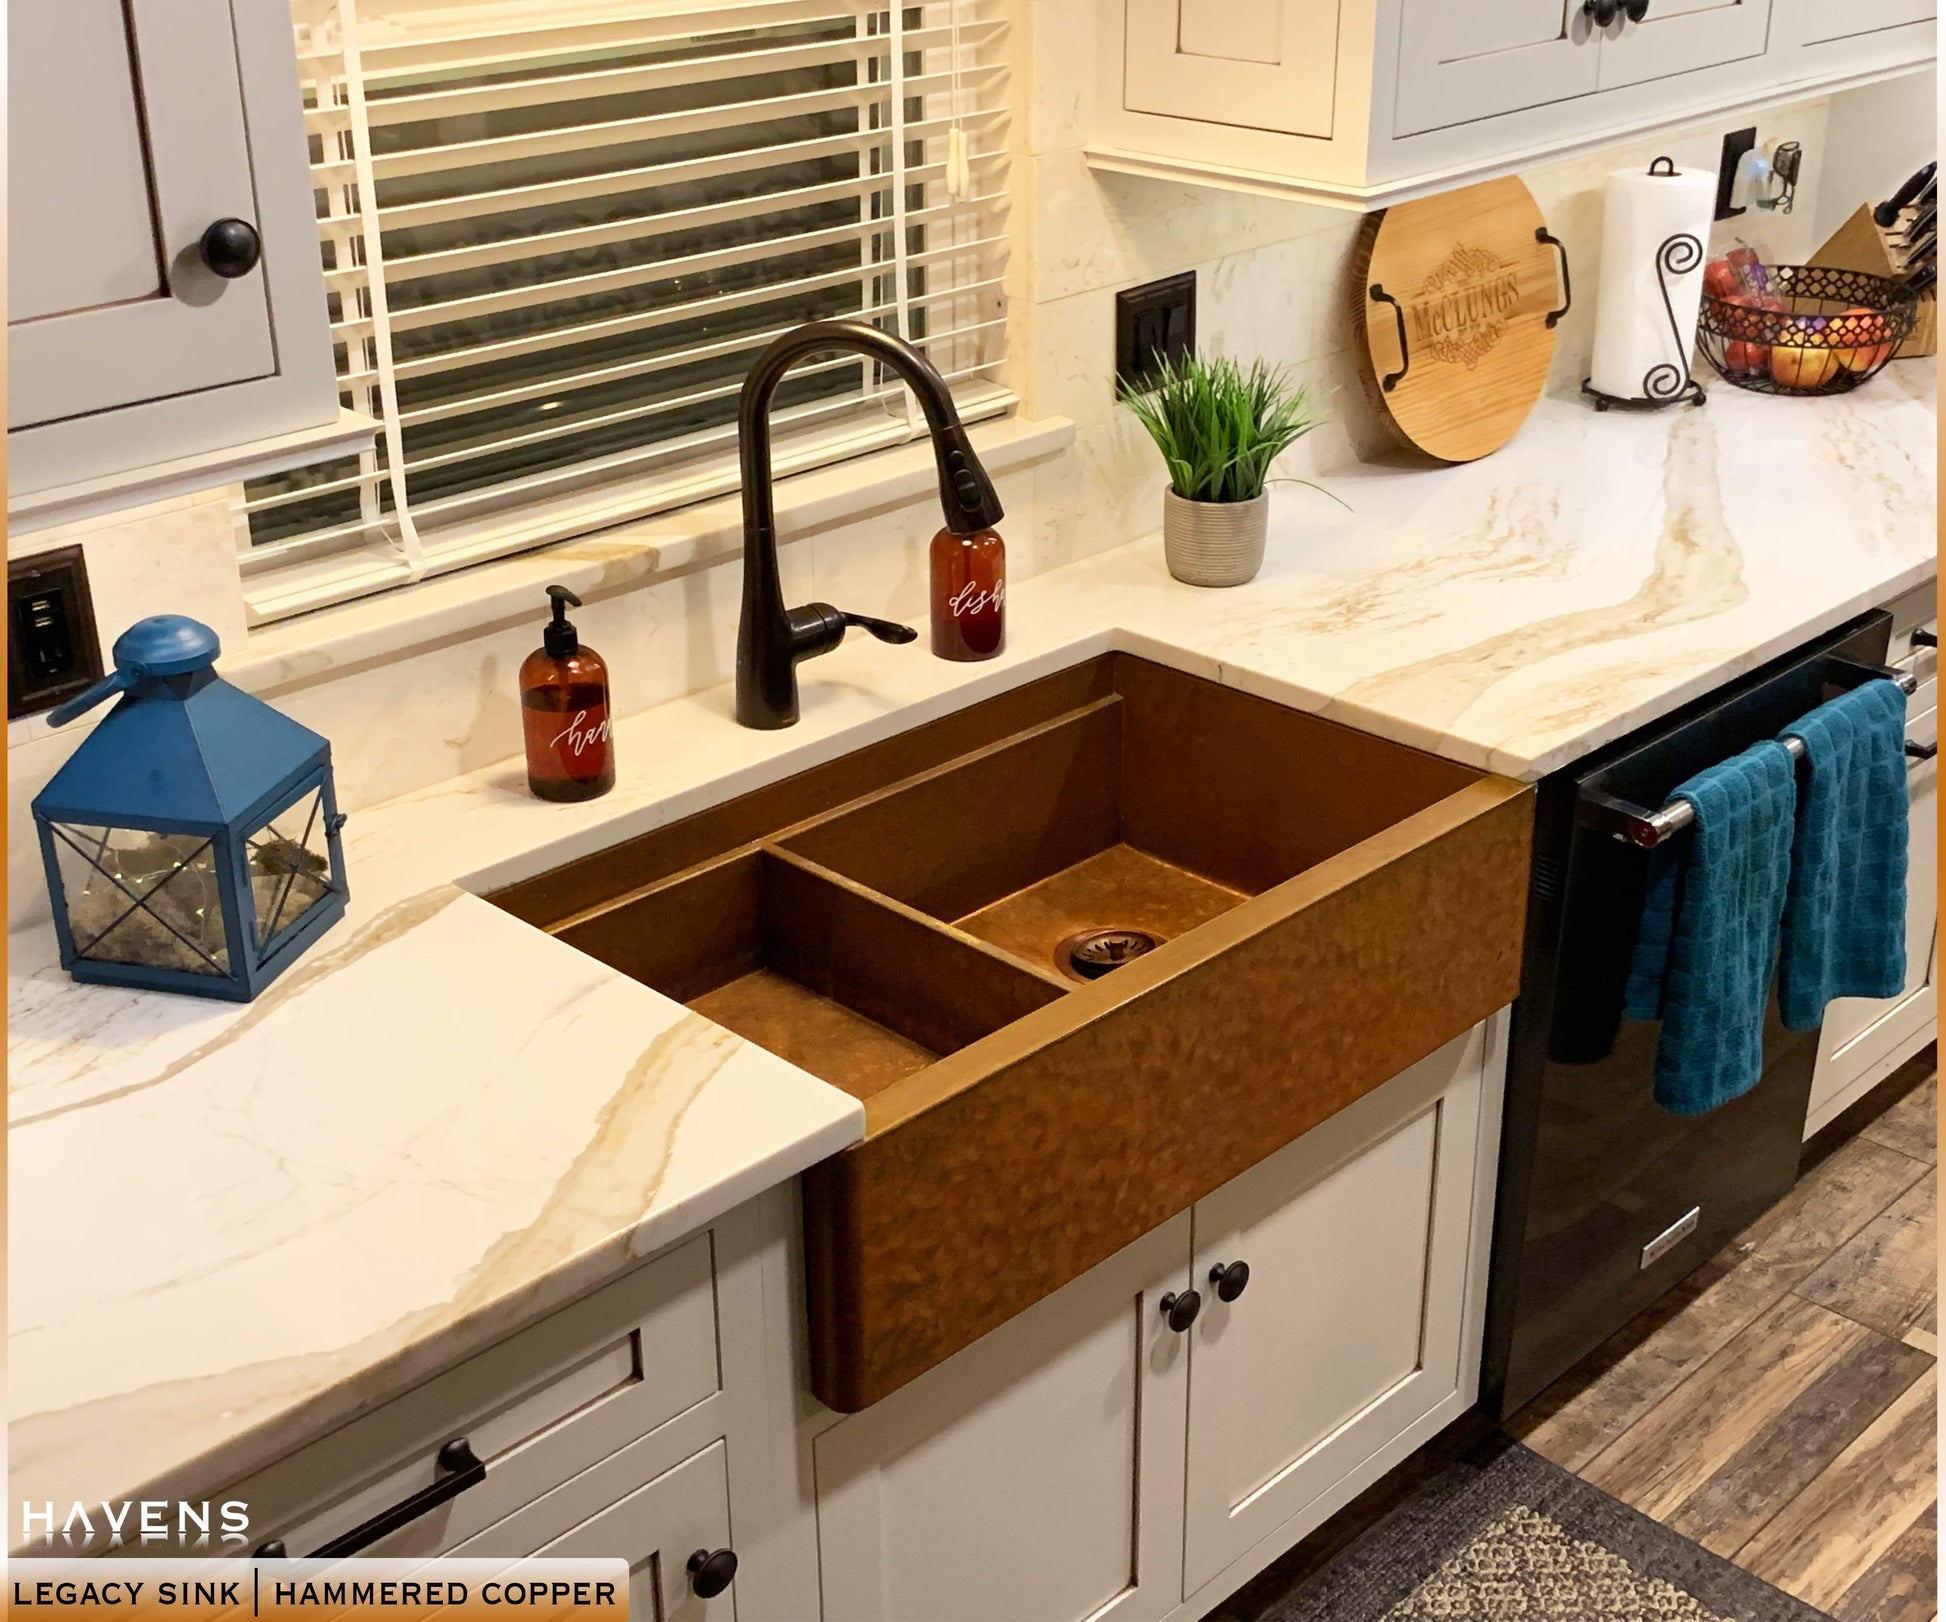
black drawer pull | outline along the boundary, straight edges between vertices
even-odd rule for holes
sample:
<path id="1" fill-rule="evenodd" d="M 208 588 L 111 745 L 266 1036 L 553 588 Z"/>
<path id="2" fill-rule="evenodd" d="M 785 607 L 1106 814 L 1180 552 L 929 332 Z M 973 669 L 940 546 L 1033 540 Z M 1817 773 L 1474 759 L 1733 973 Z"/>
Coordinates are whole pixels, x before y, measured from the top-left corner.
<path id="1" fill-rule="evenodd" d="M 488 1467 L 474 1455 L 466 1436 L 451 1439 L 440 1448 L 436 1461 L 440 1475 L 435 1481 L 319 1547 L 309 1558 L 323 1559 L 344 1557 L 361 1551 L 484 1481 Z M 288 1552 L 282 1540 L 273 1538 L 255 1549 L 256 1558 L 284 1558 Z"/>
<path id="2" fill-rule="evenodd" d="M 1938 743 L 1926 744 L 1909 741 L 1904 744 L 1904 752 L 1907 757 L 1916 761 L 1926 761 L 1934 759 L 1938 753 Z"/>
<path id="3" fill-rule="evenodd" d="M 1909 638 L 1911 645 L 1915 647 L 1938 648 L 1937 631 L 1923 627 L 1913 629 Z"/>

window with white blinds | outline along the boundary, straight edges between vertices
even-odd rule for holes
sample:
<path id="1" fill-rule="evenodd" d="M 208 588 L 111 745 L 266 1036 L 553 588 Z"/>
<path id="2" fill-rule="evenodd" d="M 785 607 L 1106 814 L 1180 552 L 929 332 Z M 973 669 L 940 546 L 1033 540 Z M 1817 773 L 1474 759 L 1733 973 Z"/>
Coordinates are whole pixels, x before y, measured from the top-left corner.
<path id="1" fill-rule="evenodd" d="M 248 483 L 238 513 L 245 595 L 259 623 L 735 489 L 735 409 L 742 374 L 764 342 L 808 318 L 861 317 L 920 345 L 950 382 L 968 418 L 1004 412 L 1013 401 L 997 378 L 1004 352 L 1006 0 L 930 0 L 886 10 L 866 0 L 629 0 L 297 0 L 298 44 L 328 295 L 345 402 L 383 421 L 376 451 Z M 898 380 L 859 358 L 832 358 L 794 371 L 777 397 L 778 468 L 782 472 L 916 438 L 923 424 Z"/>

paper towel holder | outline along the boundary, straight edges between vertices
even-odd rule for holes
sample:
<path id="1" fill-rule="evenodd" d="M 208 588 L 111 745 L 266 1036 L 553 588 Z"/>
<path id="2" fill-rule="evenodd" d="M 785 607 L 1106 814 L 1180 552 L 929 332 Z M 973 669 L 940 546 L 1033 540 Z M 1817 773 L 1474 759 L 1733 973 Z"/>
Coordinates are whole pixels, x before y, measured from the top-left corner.
<path id="1" fill-rule="evenodd" d="M 1677 232 L 1664 239 L 1654 255 L 1657 279 L 1678 360 L 1659 362 L 1644 374 L 1641 396 L 1615 396 L 1594 388 L 1590 380 L 1584 380 L 1582 391 L 1593 399 L 1598 413 L 1616 406 L 1634 409 L 1658 409 L 1678 403 L 1703 404 L 1707 393 L 1694 379 L 1687 360 L 1694 339 L 1686 343 L 1675 316 L 1668 278 L 1690 273 L 1702 263 L 1705 248 L 1693 233 Z M 1672 159 L 1661 155 L 1650 164 L 1649 175 L 1674 178 L 1678 173 Z"/>

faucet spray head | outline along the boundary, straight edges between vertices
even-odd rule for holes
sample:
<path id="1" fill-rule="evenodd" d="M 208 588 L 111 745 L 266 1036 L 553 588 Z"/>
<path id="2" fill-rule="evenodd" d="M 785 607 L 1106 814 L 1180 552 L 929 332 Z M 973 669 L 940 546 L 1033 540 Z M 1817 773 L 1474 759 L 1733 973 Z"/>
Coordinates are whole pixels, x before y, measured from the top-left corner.
<path id="1" fill-rule="evenodd" d="M 968 535 L 996 527 L 1005 515 L 993 484 L 975 454 L 963 426 L 956 421 L 934 435 L 942 506 L 946 526 L 953 534 Z"/>

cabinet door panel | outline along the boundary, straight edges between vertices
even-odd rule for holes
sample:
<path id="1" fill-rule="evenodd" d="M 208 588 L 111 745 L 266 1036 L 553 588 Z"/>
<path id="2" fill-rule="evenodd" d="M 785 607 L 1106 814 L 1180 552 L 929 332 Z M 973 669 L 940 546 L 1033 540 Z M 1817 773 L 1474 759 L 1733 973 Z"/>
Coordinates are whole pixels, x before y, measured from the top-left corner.
<path id="1" fill-rule="evenodd" d="M 1600 49 L 1577 0 L 1471 0 L 1465 5 L 1445 0 L 1404 0 L 1394 134 L 1409 135 L 1592 93 L 1598 81 Z"/>
<path id="2" fill-rule="evenodd" d="M 1710 67 L 1761 54 L 1766 48 L 1773 0 L 1655 0 L 1641 23 L 1621 22 L 1602 43 L 1599 87 L 1605 90 Z"/>
<path id="3" fill-rule="evenodd" d="M 226 282 L 203 267 L 197 249 L 204 228 L 221 217 L 257 218 L 233 31 L 226 0 L 15 0 L 8 20 L 10 180 L 9 428 L 27 426 L 272 374 L 275 360 L 262 267 Z"/>
<path id="4" fill-rule="evenodd" d="M 813 1442 L 824 1616 L 838 1622 L 1079 1622 L 1082 1617 L 1132 1622 L 1164 1615 L 1180 1601 L 1182 1445 L 1188 1347 L 1159 1317 L 1157 1295 L 1184 1285 L 1190 1223 L 1186 1212 L 893 1395 L 823 1432 Z"/>
<path id="5" fill-rule="evenodd" d="M 1340 0 L 1126 0 L 1125 104 L 1130 110 L 1321 138 L 1332 135 Z"/>
<path id="6" fill-rule="evenodd" d="M 1366 1458 L 1461 1389 L 1464 1301 L 1486 1043 L 1484 1026 L 1465 1035 L 1196 1206 L 1194 1278 L 1205 1293 L 1205 1312 L 1192 1331 L 1185 1574 L 1190 1591 L 1292 1517 Z M 1249 1263 L 1249 1283 L 1233 1303 L 1222 1304 L 1211 1287 L 1214 1270 L 1239 1260 Z"/>
<path id="7" fill-rule="evenodd" d="M 537 1551 L 545 1557 L 626 1558 L 630 1574 L 630 1617 L 637 1622 L 728 1622 L 736 1616 L 735 1584 L 713 1600 L 699 1599 L 691 1589 L 686 1564 L 693 1552 L 732 1546 L 725 1443 L 718 1441 Z"/>

